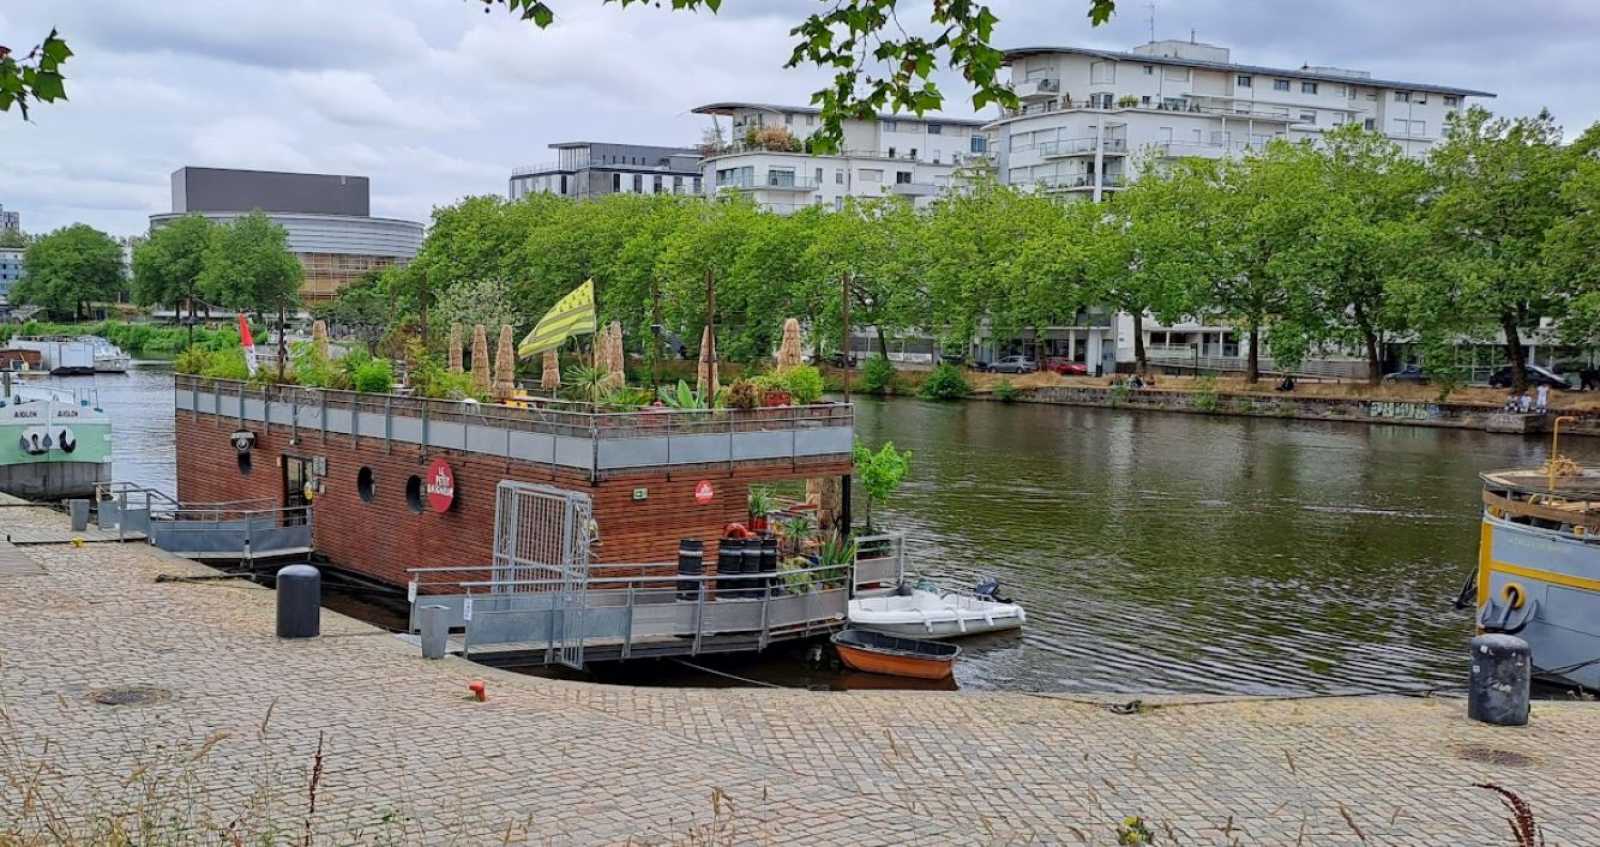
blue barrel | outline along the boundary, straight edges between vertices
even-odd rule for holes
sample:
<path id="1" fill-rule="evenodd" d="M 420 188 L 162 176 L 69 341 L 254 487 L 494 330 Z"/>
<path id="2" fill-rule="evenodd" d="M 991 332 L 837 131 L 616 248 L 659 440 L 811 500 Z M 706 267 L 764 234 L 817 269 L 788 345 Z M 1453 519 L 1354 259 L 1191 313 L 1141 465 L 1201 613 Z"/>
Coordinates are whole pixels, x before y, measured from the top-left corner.
<path id="1" fill-rule="evenodd" d="M 1471 641 L 1471 675 L 1468 694 L 1469 718 L 1486 723 L 1504 726 L 1524 726 L 1529 720 L 1532 665 L 1530 646 L 1521 638 L 1501 633 L 1491 633 L 1474 637 Z"/>

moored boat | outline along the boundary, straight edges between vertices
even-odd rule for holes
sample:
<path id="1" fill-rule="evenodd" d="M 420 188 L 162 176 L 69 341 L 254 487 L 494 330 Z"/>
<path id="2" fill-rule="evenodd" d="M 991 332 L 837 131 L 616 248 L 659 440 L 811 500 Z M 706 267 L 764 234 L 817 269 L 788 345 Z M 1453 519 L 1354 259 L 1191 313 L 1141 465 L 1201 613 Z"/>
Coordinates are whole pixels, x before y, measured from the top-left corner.
<path id="1" fill-rule="evenodd" d="M 1479 559 L 1474 580 L 1478 630 L 1513 634 L 1529 643 L 1536 674 L 1550 680 L 1600 690 L 1600 468 L 1581 467 L 1557 455 L 1542 468 L 1492 471 L 1481 475 L 1484 484 Z"/>
<path id="2" fill-rule="evenodd" d="M 91 495 L 97 483 L 110 482 L 112 467 L 111 422 L 109 416 L 95 405 L 89 395 L 43 386 L 22 386 L 8 391 L 0 404 L 0 491 L 31 499 L 53 499 Z"/>
<path id="3" fill-rule="evenodd" d="M 95 336 L 82 336 L 75 338 L 51 336 L 13 338 L 11 348 L 36 352 L 40 357 L 40 367 L 54 375 L 91 375 L 97 373 L 125 373 L 129 366 L 129 356 L 105 339 Z"/>
<path id="4" fill-rule="evenodd" d="M 850 601 L 847 615 L 851 626 L 909 638 L 941 639 L 981 634 L 1021 628 L 1026 620 L 1026 613 L 1019 604 L 1003 601 L 992 596 L 959 591 L 943 590 L 924 584 L 914 588 L 907 587 L 891 594 L 858 597 Z"/>
<path id="5" fill-rule="evenodd" d="M 895 636 L 869 630 L 847 629 L 833 635 L 831 640 L 844 664 L 853 669 L 869 673 L 935 680 L 949 678 L 953 673 L 953 664 L 961 651 L 959 646 L 941 642 Z"/>

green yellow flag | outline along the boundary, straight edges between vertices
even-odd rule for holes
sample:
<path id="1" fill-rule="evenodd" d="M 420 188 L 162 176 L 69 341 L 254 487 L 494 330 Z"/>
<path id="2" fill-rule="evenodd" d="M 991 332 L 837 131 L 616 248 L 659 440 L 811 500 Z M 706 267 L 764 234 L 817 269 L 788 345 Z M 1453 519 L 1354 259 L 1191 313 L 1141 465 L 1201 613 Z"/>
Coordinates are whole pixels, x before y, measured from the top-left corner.
<path id="1" fill-rule="evenodd" d="M 548 311 L 529 334 L 523 339 L 518 348 L 519 356 L 526 358 L 557 348 L 569 337 L 596 333 L 596 314 L 592 278 L 567 294 Z"/>

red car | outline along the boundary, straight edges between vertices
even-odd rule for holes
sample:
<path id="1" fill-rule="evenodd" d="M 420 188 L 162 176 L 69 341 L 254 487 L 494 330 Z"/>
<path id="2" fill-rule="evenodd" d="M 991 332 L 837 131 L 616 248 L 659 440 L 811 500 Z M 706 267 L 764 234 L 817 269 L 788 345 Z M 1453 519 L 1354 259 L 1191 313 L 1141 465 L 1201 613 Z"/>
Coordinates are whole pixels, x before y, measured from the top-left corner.
<path id="1" fill-rule="evenodd" d="M 1045 362 L 1045 369 L 1061 375 L 1088 375 L 1087 364 L 1072 361 L 1064 357 L 1046 357 Z"/>

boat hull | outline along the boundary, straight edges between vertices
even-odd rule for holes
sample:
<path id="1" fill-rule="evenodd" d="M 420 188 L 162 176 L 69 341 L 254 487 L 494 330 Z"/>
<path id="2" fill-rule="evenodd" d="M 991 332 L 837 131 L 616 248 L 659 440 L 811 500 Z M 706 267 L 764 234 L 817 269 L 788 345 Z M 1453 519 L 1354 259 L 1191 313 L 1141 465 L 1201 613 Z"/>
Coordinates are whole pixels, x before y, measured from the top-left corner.
<path id="1" fill-rule="evenodd" d="M 19 497 L 32 500 L 54 500 L 66 498 L 92 497 L 97 485 L 112 482 L 111 464 L 98 462 L 38 462 L 28 464 L 0 465 L 0 491 Z"/>
<path id="2" fill-rule="evenodd" d="M 939 640 L 1019 629 L 1026 623 L 1025 611 L 1016 604 L 987 601 L 968 595 L 951 593 L 942 595 L 918 589 L 909 596 L 893 595 L 859 598 L 850 602 L 848 616 L 852 627 L 906 638 Z"/>
<path id="3" fill-rule="evenodd" d="M 934 680 L 945 679 L 953 675 L 953 663 L 949 661 L 884 655 L 853 647 L 838 644 L 837 649 L 842 661 L 852 669 L 868 673 Z"/>
<path id="4" fill-rule="evenodd" d="M 961 651 L 959 647 L 931 642 L 927 640 L 887 636 L 870 631 L 851 629 L 835 634 L 831 640 L 843 663 L 849 668 L 867 673 L 930 680 L 947 679 L 953 675 L 953 666 Z"/>
<path id="5" fill-rule="evenodd" d="M 1536 676 L 1600 691 L 1600 646 L 1600 541 L 1557 529 L 1546 529 L 1484 514 L 1481 530 L 1477 607 L 1482 610 L 1489 601 L 1519 593 L 1534 609 L 1526 616 L 1526 625 L 1513 634 L 1529 643 Z"/>

